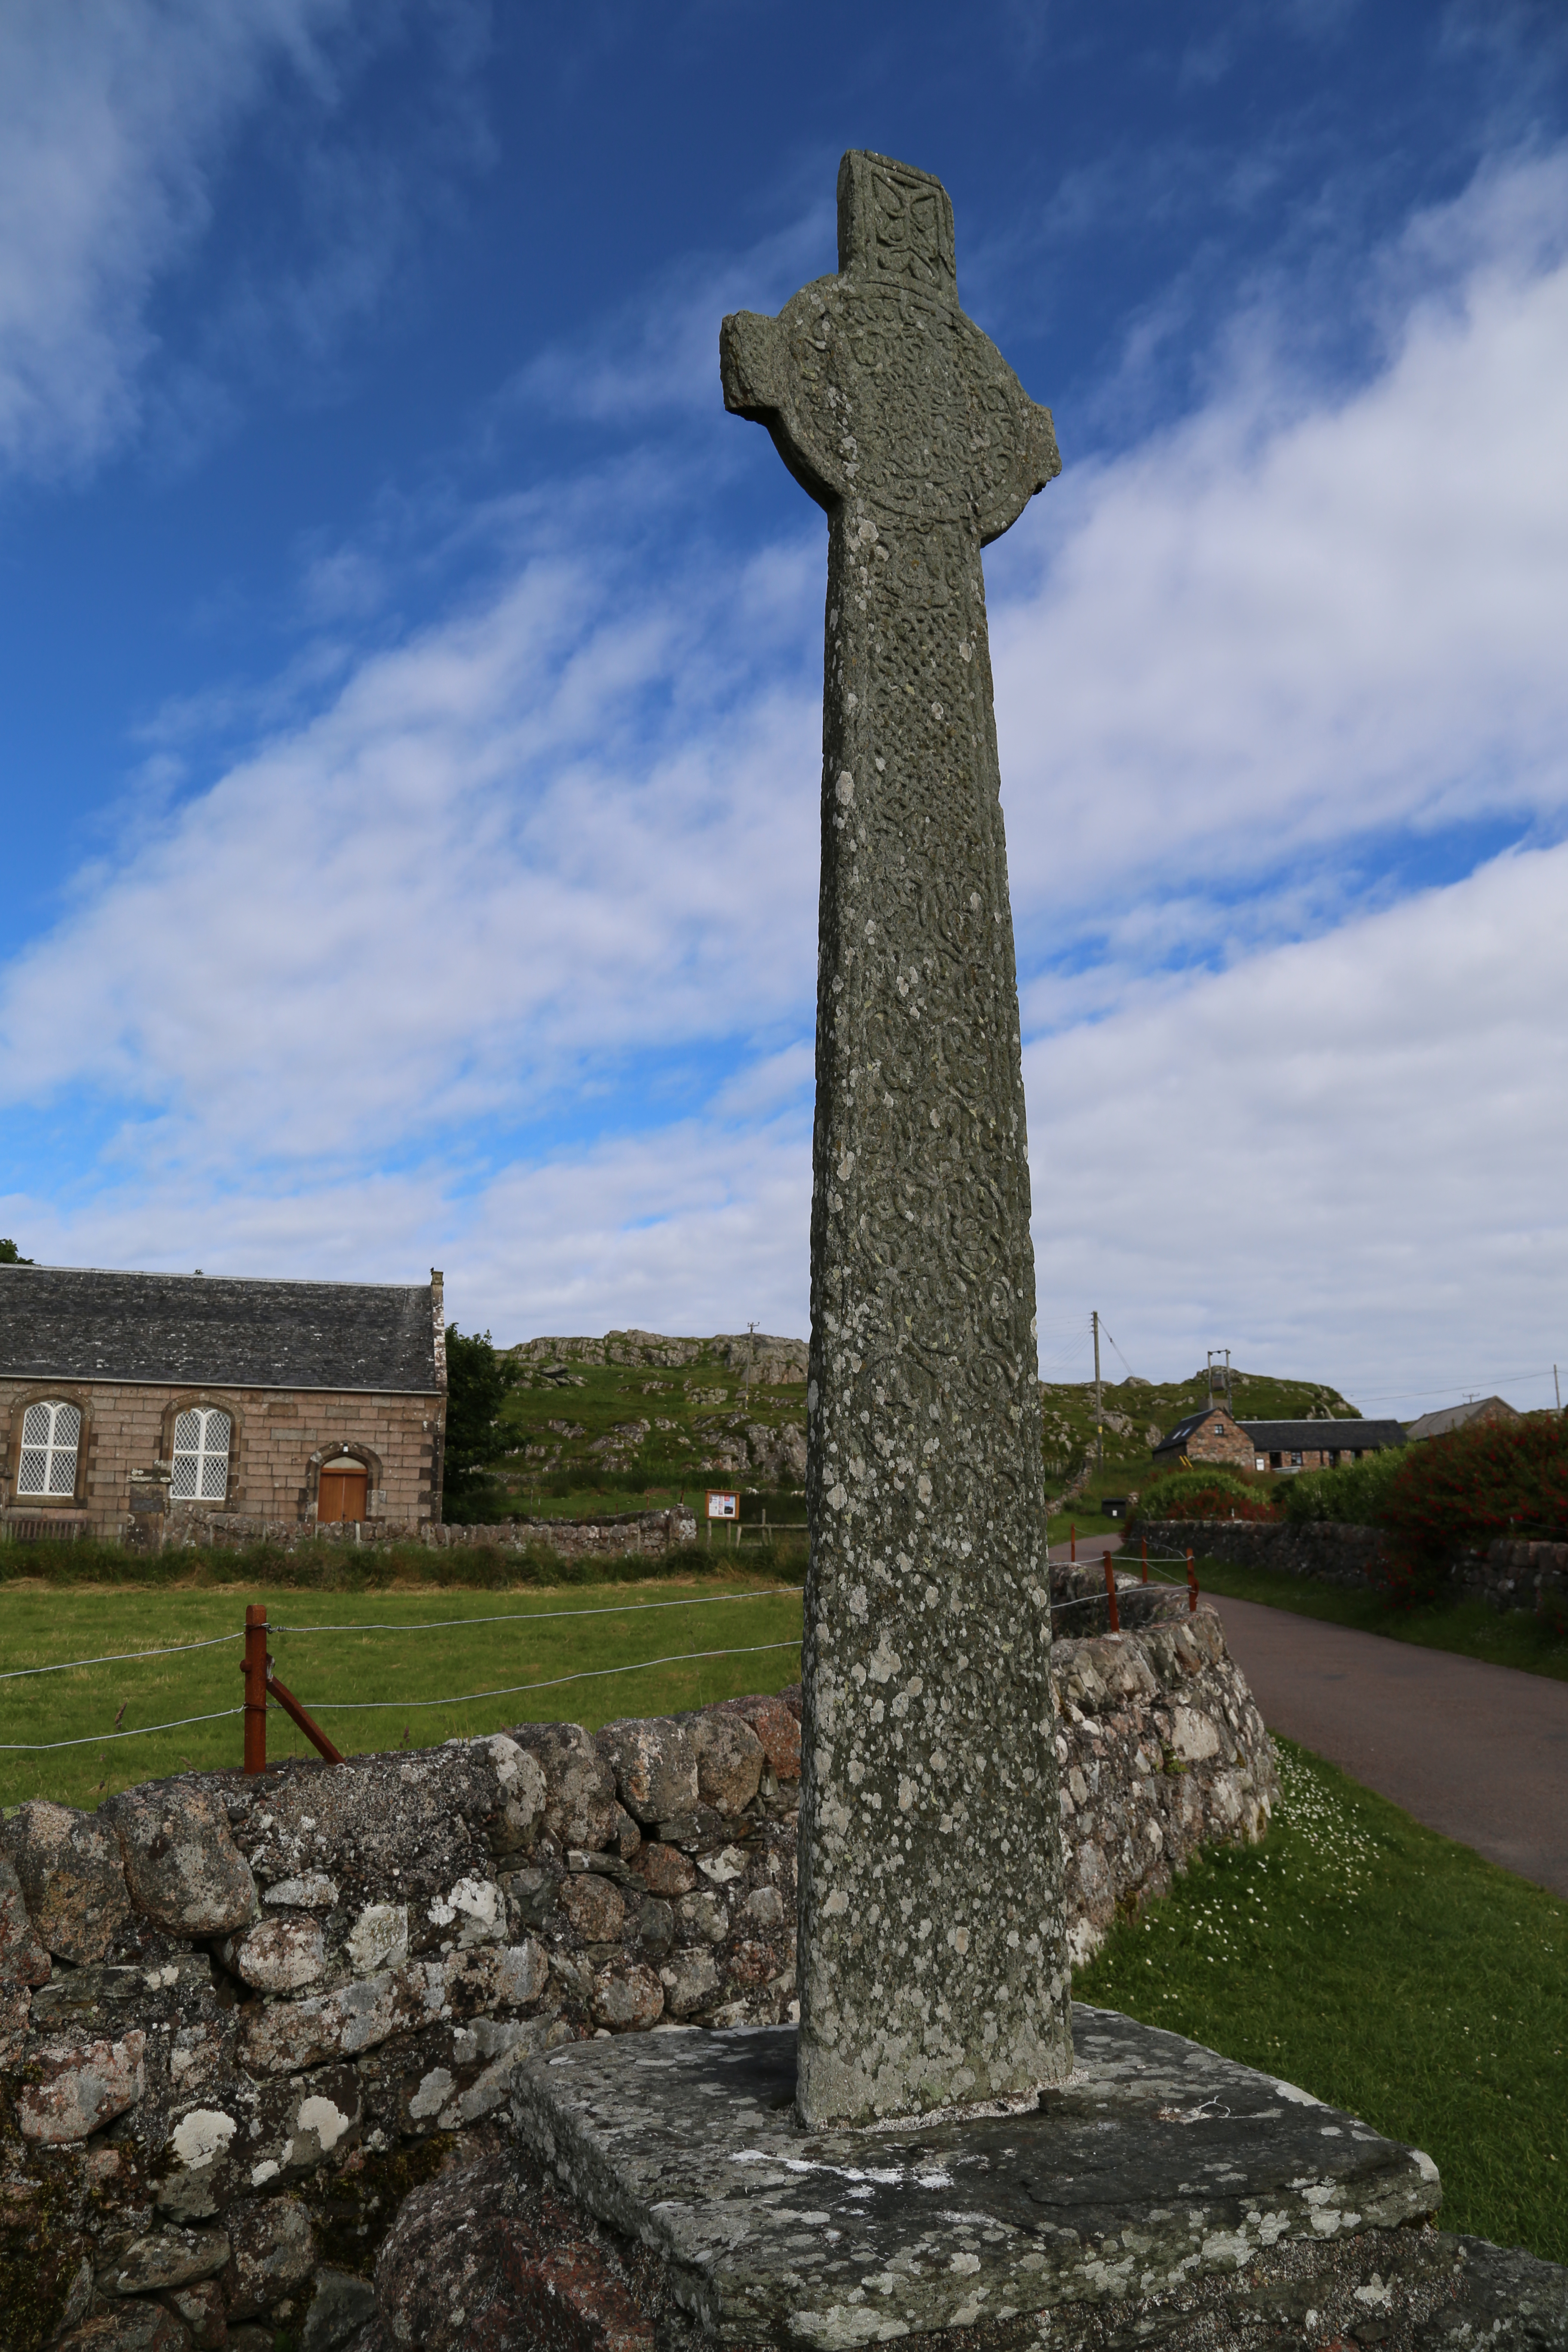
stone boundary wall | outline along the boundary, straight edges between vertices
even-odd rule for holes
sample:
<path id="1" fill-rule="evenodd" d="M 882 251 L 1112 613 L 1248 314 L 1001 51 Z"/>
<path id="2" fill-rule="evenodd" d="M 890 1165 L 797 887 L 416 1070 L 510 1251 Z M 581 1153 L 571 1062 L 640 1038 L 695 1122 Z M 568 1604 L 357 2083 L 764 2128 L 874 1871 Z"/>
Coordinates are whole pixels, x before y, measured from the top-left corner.
<path id="1" fill-rule="evenodd" d="M 1300 1525 L 1279 1522 L 1186 1519 L 1183 1520 L 1138 1520 L 1131 1528 L 1129 1542 L 1146 1537 L 1152 1548 L 1184 1554 L 1189 1547 L 1198 1558 L 1207 1556 L 1243 1566 L 1255 1566 L 1337 1584 L 1363 1588 L 1375 1570 L 1382 1544 L 1379 1529 L 1353 1524 L 1314 1522 Z"/>
<path id="2" fill-rule="evenodd" d="M 1131 1533 L 1165 1550 L 1192 1549 L 1195 1554 L 1363 1590 L 1376 1578 L 1382 1560 L 1380 1530 L 1364 1526 L 1327 1522 L 1300 1524 L 1218 1520 L 1170 1520 L 1136 1523 Z M 1498 1538 L 1485 1552 L 1464 1553 L 1449 1571 L 1458 1596 L 1483 1599 L 1500 1611 L 1524 1611 L 1568 1619 L 1568 1543 Z"/>
<path id="3" fill-rule="evenodd" d="M 1500 1611 L 1523 1610 L 1555 1618 L 1560 1623 L 1568 1617 L 1568 1543 L 1529 1539 L 1501 1538 L 1492 1541 L 1484 1558 L 1475 1552 L 1462 1557 L 1452 1574 L 1466 1597 L 1484 1599 Z"/>
<path id="4" fill-rule="evenodd" d="M 319 1544 L 400 1543 L 445 1549 L 484 1547 L 515 1550 L 546 1548 L 566 1558 L 668 1552 L 697 1542 L 698 1520 L 689 1510 L 672 1509 L 609 1515 L 593 1522 L 530 1517 L 482 1526 L 376 1521 L 318 1526 L 231 1514 L 182 1510 L 174 1520 L 165 1549 L 227 1549 L 265 1542 L 292 1553 Z"/>
<path id="5" fill-rule="evenodd" d="M 126 1791 L 89 1814 L 35 1800 L 0 1830 L 0 2308 L 7 2352 L 59 2344 L 77 2352 L 270 2352 L 275 2329 L 289 2329 L 300 2352 L 422 2343 L 428 2266 L 382 2244 L 406 2199 L 413 2223 L 443 2166 L 491 2143 L 520 2061 L 567 2040 L 668 2026 L 778 2023 L 794 2013 L 798 1694 L 733 1700 L 682 1717 L 616 1722 L 598 1733 L 554 1722 L 406 1754 L 184 1776 Z M 1082 1963 L 1121 1908 L 1163 1891 L 1203 1842 L 1259 1837 L 1279 1787 L 1269 1741 L 1213 1612 L 1134 1633 L 1058 1641 L 1053 1659 L 1071 1952 Z"/>

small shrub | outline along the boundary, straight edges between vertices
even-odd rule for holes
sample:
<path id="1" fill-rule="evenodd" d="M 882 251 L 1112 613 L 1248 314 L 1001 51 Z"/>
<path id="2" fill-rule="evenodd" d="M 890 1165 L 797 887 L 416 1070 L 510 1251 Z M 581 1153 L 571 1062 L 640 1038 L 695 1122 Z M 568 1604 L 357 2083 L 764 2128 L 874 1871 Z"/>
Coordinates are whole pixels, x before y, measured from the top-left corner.
<path id="1" fill-rule="evenodd" d="M 1242 1473 L 1208 1465 L 1173 1472 L 1157 1479 L 1141 1493 L 1132 1523 L 1150 1520 L 1234 1518 L 1266 1522 L 1278 1517 L 1277 1507 L 1270 1493 Z"/>
<path id="2" fill-rule="evenodd" d="M 1300 1475 L 1283 1482 L 1283 1517 L 1292 1525 L 1318 1522 L 1376 1525 L 1387 1488 L 1405 1458 L 1405 1449 L 1392 1447 L 1373 1454 L 1362 1462 Z"/>

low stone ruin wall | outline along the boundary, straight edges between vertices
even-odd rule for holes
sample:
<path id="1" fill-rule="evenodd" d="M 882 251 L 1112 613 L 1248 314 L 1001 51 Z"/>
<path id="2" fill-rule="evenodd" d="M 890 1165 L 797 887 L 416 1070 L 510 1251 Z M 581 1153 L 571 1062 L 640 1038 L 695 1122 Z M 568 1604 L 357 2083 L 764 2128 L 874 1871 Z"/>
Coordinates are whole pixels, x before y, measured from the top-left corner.
<path id="1" fill-rule="evenodd" d="M 1205 1519 L 1136 1522 L 1129 1539 L 1133 1546 L 1145 1538 L 1151 1550 L 1183 1553 L 1190 1548 L 1199 1559 L 1205 1556 L 1244 1566 L 1258 1567 L 1345 1586 L 1363 1588 L 1376 1570 L 1381 1546 L 1381 1531 L 1365 1526 L 1324 1522 L 1294 1525 L 1284 1522 Z"/>
<path id="2" fill-rule="evenodd" d="M 182 1509 L 171 1518 L 166 1549 L 224 1549 L 266 1543 L 291 1552 L 321 1544 L 407 1543 L 436 1549 L 495 1548 L 518 1551 L 547 1547 L 563 1558 L 659 1554 L 695 1544 L 699 1528 L 692 1512 L 677 1508 L 609 1515 L 589 1523 L 554 1518 L 521 1518 L 492 1525 L 402 1524 L 380 1521 L 339 1524 L 271 1520 L 237 1514 Z"/>
<path id="3" fill-rule="evenodd" d="M 489 2164 L 500 2231 L 521 2192 L 496 2150 L 513 2069 L 532 2053 L 592 2034 L 783 2021 L 794 2012 L 798 1698 L 735 1699 L 691 1716 L 583 1727 L 545 1723 L 415 1753 L 182 1777 L 126 1791 L 89 1814 L 35 1801 L 0 1831 L 0 2308 L 7 2352 L 61 2343 L 79 2352 L 269 2352 L 279 2328 L 303 2352 L 462 2343 L 462 2290 L 430 2273 L 445 2248 L 456 2265 L 468 2241 L 438 2182 Z M 1211 1612 L 1169 1624 L 1057 1643 L 1053 1661 L 1071 1950 L 1081 1963 L 1122 1907 L 1160 1892 L 1204 1841 L 1260 1836 L 1278 1787 L 1268 1736 Z M 541 2273 L 542 2309 L 592 2252 L 562 2240 Z"/>

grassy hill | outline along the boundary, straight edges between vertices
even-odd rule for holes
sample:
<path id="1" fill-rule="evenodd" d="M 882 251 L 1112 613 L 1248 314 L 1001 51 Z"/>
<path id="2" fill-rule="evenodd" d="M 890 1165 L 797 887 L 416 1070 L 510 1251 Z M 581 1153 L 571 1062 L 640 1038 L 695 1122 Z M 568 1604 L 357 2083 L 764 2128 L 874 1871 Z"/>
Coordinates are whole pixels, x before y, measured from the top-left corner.
<path id="1" fill-rule="evenodd" d="M 516 1379 L 501 1414 L 508 1444 L 491 1465 L 511 1511 L 534 1516 L 661 1507 L 720 1483 L 753 1491 L 752 1516 L 768 1495 L 770 1517 L 786 1516 L 784 1502 L 805 1486 L 805 1342 L 757 1333 L 677 1339 L 634 1329 L 592 1338 L 540 1338 L 509 1350 Z M 1055 1497 L 1072 1487 L 1079 1522 L 1088 1529 L 1107 1524 L 1093 1507 L 1099 1496 L 1135 1489 L 1148 1471 L 1151 1447 L 1175 1423 L 1207 1402 L 1207 1378 L 1202 1370 L 1184 1381 L 1151 1383 L 1133 1378 L 1104 1385 L 1105 1460 L 1103 1472 L 1093 1470 L 1093 1383 L 1042 1384 L 1047 1490 Z M 1234 1372 L 1234 1409 L 1249 1418 L 1350 1417 L 1356 1410 L 1327 1384 Z"/>
<path id="2" fill-rule="evenodd" d="M 735 1485 L 782 1499 L 803 1489 L 805 1465 L 805 1343 L 759 1333 L 693 1339 L 628 1330 L 594 1338 L 546 1338 L 531 1340 L 508 1351 L 516 1379 L 501 1413 L 510 1445 L 491 1467 L 508 1491 L 510 1509 L 533 1515 L 584 1515 L 590 1510 L 649 1508 L 699 1496 L 707 1486 Z M 804 1517 L 803 1507 L 787 1514 L 770 1507 L 770 1517 Z"/>

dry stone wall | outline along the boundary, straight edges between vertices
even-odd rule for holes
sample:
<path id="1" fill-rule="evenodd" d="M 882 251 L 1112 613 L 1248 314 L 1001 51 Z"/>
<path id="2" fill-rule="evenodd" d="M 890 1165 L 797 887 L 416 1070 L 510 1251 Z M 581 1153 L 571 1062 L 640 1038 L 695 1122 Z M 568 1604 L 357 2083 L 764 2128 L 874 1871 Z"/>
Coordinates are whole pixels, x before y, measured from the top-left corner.
<path id="1" fill-rule="evenodd" d="M 1491 1544 L 1484 1557 L 1474 1553 L 1462 1557 L 1453 1571 L 1456 1583 L 1468 1597 L 1481 1598 L 1500 1610 L 1524 1610 L 1549 1617 L 1563 1630 L 1568 1630 L 1568 1543 L 1525 1539 L 1500 1538 Z"/>
<path id="2" fill-rule="evenodd" d="M 292 1552 L 316 1546 L 364 1541 L 410 1543 L 438 1549 L 489 1548 L 520 1551 L 546 1548 L 563 1558 L 659 1554 L 696 1543 L 699 1524 L 689 1508 L 608 1515 L 593 1521 L 523 1517 L 493 1525 L 471 1526 L 425 1522 L 323 1525 L 183 1510 L 174 1522 L 168 1548 L 225 1549 L 265 1542 Z"/>
<path id="3" fill-rule="evenodd" d="M 1361 1590 L 1379 1576 L 1384 1562 L 1381 1530 L 1355 1524 L 1245 1522 L 1223 1520 L 1141 1521 L 1136 1532 L 1163 1549 L 1186 1550 L 1240 1565 L 1256 1566 Z M 1463 1552 L 1451 1568 L 1450 1579 L 1456 1596 L 1481 1599 L 1500 1611 L 1525 1610 L 1560 1622 L 1568 1621 L 1568 1542 L 1505 1538 L 1493 1540 L 1485 1552 Z"/>
<path id="4" fill-rule="evenodd" d="M 1182 1553 L 1190 1549 L 1197 1555 L 1353 1587 L 1364 1587 L 1379 1563 L 1382 1538 L 1379 1529 L 1361 1525 L 1322 1522 L 1300 1524 L 1220 1519 L 1139 1520 L 1134 1532 L 1152 1548 Z"/>
<path id="5" fill-rule="evenodd" d="M 529 2217 L 497 2137 L 515 2069 L 535 2052 L 598 2033 L 781 2022 L 794 2014 L 798 1694 L 605 1727 L 540 1723 L 429 1750 L 153 1782 L 85 1813 L 36 1801 L 0 1832 L 0 2292 L 8 2352 L 60 2343 L 78 2352 L 268 2352 L 279 2327 L 305 2352 L 447 2341 L 429 2315 L 429 2244 L 448 2245 L 473 2294 L 535 2295 L 542 2314 L 586 2296 L 598 2333 L 559 2339 L 629 2346 L 652 2339 L 586 2242 Z M 1065 1874 L 1075 1958 L 1088 1957 L 1118 1911 L 1162 1890 L 1201 1842 L 1260 1835 L 1278 1786 L 1267 1735 L 1211 1612 L 1175 1623 L 1058 1642 L 1052 1661 Z M 475 2235 L 447 2179 L 481 2177 L 495 2230 Z"/>

